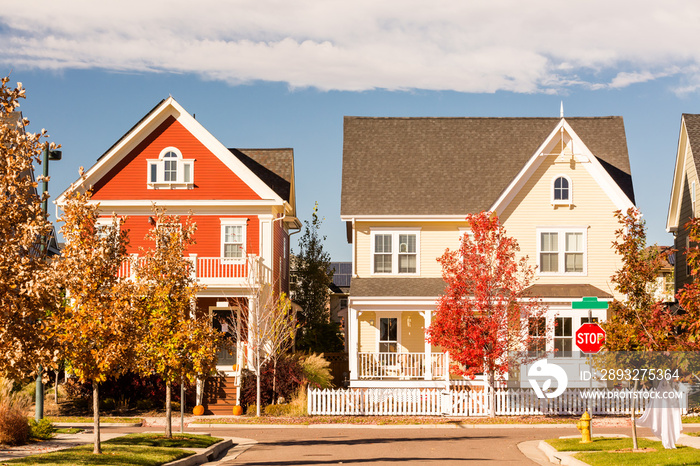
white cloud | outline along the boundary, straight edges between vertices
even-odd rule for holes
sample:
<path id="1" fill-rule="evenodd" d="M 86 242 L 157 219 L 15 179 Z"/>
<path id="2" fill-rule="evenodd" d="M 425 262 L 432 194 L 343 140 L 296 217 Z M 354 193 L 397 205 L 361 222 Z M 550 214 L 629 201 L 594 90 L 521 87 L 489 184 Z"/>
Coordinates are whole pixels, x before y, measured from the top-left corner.
<path id="1" fill-rule="evenodd" d="M 547 0 L 504 0 L 457 2 L 453 0 L 356 0 L 352 2 L 333 0 L 144 1 L 96 2 L 80 0 L 53 2 L 30 0 L 5 4 L 0 14 L 0 64 L 51 69 L 90 68 L 124 71 L 196 73 L 208 79 L 237 83 L 259 80 L 284 82 L 293 87 L 316 87 L 323 90 L 410 89 L 452 90 L 468 92 L 550 92 L 572 86 L 619 88 L 673 74 L 689 78 L 700 62 L 700 53 L 693 28 L 685 26 L 700 21 L 700 3 L 676 0 L 558 2 Z M 610 82 L 580 76 L 605 76 L 616 75 Z"/>

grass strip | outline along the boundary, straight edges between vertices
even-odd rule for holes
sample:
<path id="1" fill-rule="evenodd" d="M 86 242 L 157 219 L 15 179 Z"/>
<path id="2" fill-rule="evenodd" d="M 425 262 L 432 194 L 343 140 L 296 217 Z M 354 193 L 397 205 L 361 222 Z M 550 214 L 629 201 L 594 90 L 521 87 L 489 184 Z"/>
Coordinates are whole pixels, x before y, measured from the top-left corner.
<path id="1" fill-rule="evenodd" d="M 666 450 L 660 442 L 654 442 L 653 448 L 657 451 L 641 452 L 599 452 L 577 453 L 574 457 L 592 466 L 666 466 L 689 465 L 700 465 L 700 457 L 698 454 L 698 450 L 691 447 L 679 446 L 675 449 Z"/>
<path id="2" fill-rule="evenodd" d="M 172 438 L 168 438 L 161 434 L 131 434 L 107 440 L 102 444 L 119 445 L 133 445 L 153 447 L 178 448 L 206 448 L 223 440 L 222 439 L 206 435 L 186 434 L 173 434 Z"/>
<path id="3" fill-rule="evenodd" d="M 627 448 L 631 449 L 633 444 L 631 438 L 594 437 L 591 443 L 586 444 L 580 443 L 580 438 L 563 438 L 545 440 L 558 451 L 597 451 L 620 450 Z M 638 444 L 640 448 L 648 448 L 661 443 L 642 438 L 638 438 Z"/>
<path id="4" fill-rule="evenodd" d="M 35 455 L 23 458 L 4 462 L 10 464 L 70 466 L 74 465 L 79 466 L 85 465 L 96 466 L 121 466 L 125 465 L 144 466 L 157 466 L 192 455 L 194 452 L 180 449 L 160 447 L 151 447 L 135 445 L 115 445 L 104 442 L 102 446 L 102 455 L 93 455 L 93 445 L 86 445 L 39 455 Z"/>

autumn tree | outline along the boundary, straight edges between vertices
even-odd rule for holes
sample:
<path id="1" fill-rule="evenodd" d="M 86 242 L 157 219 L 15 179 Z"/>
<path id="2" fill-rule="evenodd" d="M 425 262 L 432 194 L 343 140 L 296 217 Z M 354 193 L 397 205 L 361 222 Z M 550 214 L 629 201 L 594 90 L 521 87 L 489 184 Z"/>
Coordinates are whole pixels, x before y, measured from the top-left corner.
<path id="1" fill-rule="evenodd" d="M 528 322 L 535 322 L 544 316 L 545 310 L 537 299 L 527 296 L 526 290 L 533 281 L 534 269 L 527 264 L 527 257 L 518 258 L 519 247 L 516 240 L 507 235 L 497 216 L 488 212 L 467 216 L 471 234 L 463 235 L 459 249 L 446 251 L 438 260 L 442 266 L 442 273 L 446 286 L 444 294 L 438 299 L 431 325 L 426 331 L 430 342 L 443 348 L 454 363 L 450 370 L 473 379 L 477 374 L 486 373 L 490 389 L 490 415 L 495 416 L 494 394 L 495 380 L 507 374 L 511 364 L 516 362 L 508 356 L 526 351 L 532 339 L 528 330 Z"/>
<path id="2" fill-rule="evenodd" d="M 657 248 L 646 248 L 646 228 L 640 212 L 632 207 L 626 212 L 616 211 L 615 216 L 621 226 L 615 233 L 613 247 L 617 254 L 621 256 L 622 266 L 610 277 L 617 291 L 624 295 L 624 300 L 614 300 L 610 305 L 610 318 L 601 325 L 607 333 L 604 348 L 610 352 L 602 355 L 598 359 L 608 366 L 629 369 L 636 364 L 640 357 L 631 352 L 672 350 L 676 347 L 678 340 L 674 330 L 678 316 L 662 303 L 656 300 L 654 294 L 660 262 Z M 636 400 L 634 398 L 631 412 L 633 445 L 636 450 L 638 446 L 635 419 Z M 639 383 L 635 380 L 635 391 Z"/>
<path id="3" fill-rule="evenodd" d="M 113 215 L 110 226 L 97 226 L 99 205 L 90 202 L 91 192 L 82 193 L 74 190 L 66 199 L 61 220 L 64 224 L 61 229 L 65 242 L 58 268 L 67 299 L 65 307 L 57 316 L 56 335 L 61 344 L 63 353 L 81 382 L 91 382 L 93 389 L 94 434 L 94 453 L 100 453 L 99 398 L 99 386 L 109 376 L 117 376 L 134 368 L 136 342 L 142 332 L 142 320 L 132 303 L 133 287 L 128 278 L 119 275 L 119 269 L 127 259 L 128 232 L 120 226 L 120 219 Z"/>
<path id="4" fill-rule="evenodd" d="M 273 363 L 273 392 L 275 392 L 277 363 L 283 354 L 290 349 L 293 343 L 295 333 L 298 329 L 297 314 L 294 305 L 285 293 L 276 294 L 274 284 L 269 281 L 263 271 L 263 265 L 256 261 L 251 268 L 253 272 L 248 278 L 248 300 L 241 306 L 230 306 L 231 314 L 229 321 L 230 332 L 236 341 L 246 341 L 250 352 L 250 363 L 254 369 L 256 377 L 256 416 L 261 416 L 261 379 L 263 366 L 269 361 Z"/>
<path id="5" fill-rule="evenodd" d="M 166 390 L 166 437 L 172 437 L 172 424 L 171 393 L 173 381 L 193 381 L 196 377 L 209 375 L 215 367 L 221 334 L 210 325 L 209 316 L 198 313 L 195 308 L 196 294 L 199 287 L 194 276 L 193 262 L 185 255 L 186 248 L 194 242 L 195 225 L 189 217 L 182 223 L 179 216 L 168 216 L 161 208 L 154 208 L 155 223 L 146 236 L 153 244 L 135 264 L 135 274 L 138 291 L 138 304 L 145 317 L 145 333 L 138 346 L 140 369 L 145 374 L 158 374 L 164 379 Z"/>
<path id="6" fill-rule="evenodd" d="M 39 155 L 44 144 L 42 140 L 46 135 L 43 130 L 37 134 L 25 132 L 24 128 L 30 122 L 18 112 L 19 100 L 25 98 L 25 91 L 19 82 L 16 88 L 8 88 L 9 77 L 2 77 L 0 88 L 0 373 L 13 380 L 18 380 L 36 372 L 39 365 L 48 366 L 54 361 L 55 344 L 49 331 L 53 312 L 60 302 L 60 295 L 52 265 L 47 260 L 47 244 L 52 234 L 52 227 L 42 209 L 42 202 L 48 195 L 39 196 L 33 174 L 35 162 L 40 162 Z"/>
<path id="7" fill-rule="evenodd" d="M 313 209 L 311 221 L 305 221 L 304 231 L 299 241 L 299 252 L 295 257 L 296 269 L 295 280 L 292 280 L 292 300 L 301 307 L 299 319 L 301 323 L 294 346 L 298 350 L 314 352 L 327 352 L 342 351 L 343 343 L 339 324 L 330 319 L 329 299 L 333 273 L 330 267 L 331 260 L 329 254 L 322 248 L 325 237 L 320 234 L 322 220 L 318 214 L 318 202 Z"/>

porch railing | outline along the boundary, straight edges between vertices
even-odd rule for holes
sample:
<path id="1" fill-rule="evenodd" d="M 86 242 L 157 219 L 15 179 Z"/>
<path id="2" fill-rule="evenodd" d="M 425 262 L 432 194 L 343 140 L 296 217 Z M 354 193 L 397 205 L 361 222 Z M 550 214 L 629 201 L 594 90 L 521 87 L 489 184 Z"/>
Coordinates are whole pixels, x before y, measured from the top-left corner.
<path id="1" fill-rule="evenodd" d="M 215 281 L 219 282 L 223 279 L 228 279 L 246 283 L 251 285 L 255 285 L 272 282 L 272 272 L 270 268 L 264 265 L 261 257 L 254 255 L 248 255 L 244 260 L 235 260 L 230 258 L 218 257 L 200 257 L 192 253 L 189 257 L 193 264 L 192 271 L 193 275 L 200 281 Z M 133 276 L 136 268 L 135 264 L 144 259 L 134 254 L 129 260 L 123 262 L 119 270 L 119 276 L 126 278 Z"/>
<path id="2" fill-rule="evenodd" d="M 358 371 L 360 379 L 398 379 L 402 380 L 423 379 L 426 377 L 426 360 L 425 353 L 366 353 L 358 353 Z M 443 353 L 432 353 L 430 356 L 431 369 L 430 374 L 432 379 L 444 378 L 445 372 L 445 357 Z"/>

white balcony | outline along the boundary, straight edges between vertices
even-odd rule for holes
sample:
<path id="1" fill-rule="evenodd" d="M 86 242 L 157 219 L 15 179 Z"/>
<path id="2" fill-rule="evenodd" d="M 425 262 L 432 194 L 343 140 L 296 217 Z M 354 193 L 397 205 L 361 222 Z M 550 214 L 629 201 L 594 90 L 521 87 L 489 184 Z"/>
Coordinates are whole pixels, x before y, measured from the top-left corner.
<path id="1" fill-rule="evenodd" d="M 272 272 L 270 268 L 264 265 L 261 257 L 252 254 L 243 259 L 238 260 L 221 257 L 200 257 L 195 254 L 190 254 L 189 258 L 193 264 L 192 273 L 200 284 L 210 286 L 255 287 L 263 283 L 272 283 Z M 141 259 L 138 255 L 134 255 L 127 261 L 123 262 L 119 270 L 119 277 L 132 277 L 135 271 L 134 264 Z"/>
<path id="2" fill-rule="evenodd" d="M 426 368 L 426 353 L 401 353 L 387 352 L 383 353 L 375 352 L 360 352 L 358 356 L 358 378 L 366 380 L 440 380 L 445 378 L 446 358 L 444 353 L 430 353 L 430 366 Z"/>

